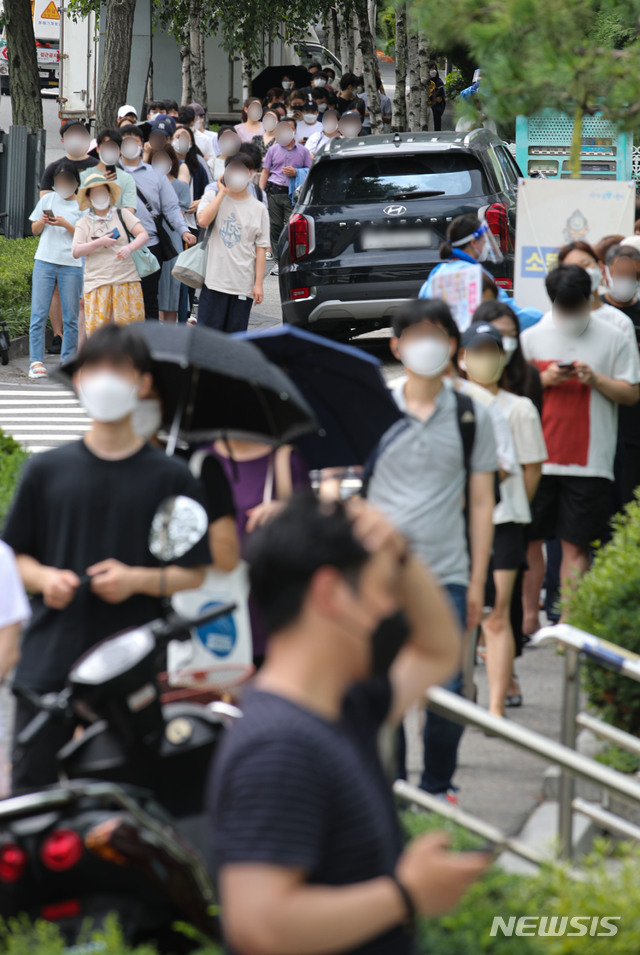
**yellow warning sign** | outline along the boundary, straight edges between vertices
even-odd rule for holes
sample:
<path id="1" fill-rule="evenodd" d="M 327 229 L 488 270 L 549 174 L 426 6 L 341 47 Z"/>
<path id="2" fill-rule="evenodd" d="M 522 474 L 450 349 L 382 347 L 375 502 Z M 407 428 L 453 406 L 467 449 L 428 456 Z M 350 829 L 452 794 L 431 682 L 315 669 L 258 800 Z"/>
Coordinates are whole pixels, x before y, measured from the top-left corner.
<path id="1" fill-rule="evenodd" d="M 41 19 L 50 20 L 60 20 L 60 14 L 58 9 L 53 0 L 50 1 L 44 10 L 41 15 Z"/>

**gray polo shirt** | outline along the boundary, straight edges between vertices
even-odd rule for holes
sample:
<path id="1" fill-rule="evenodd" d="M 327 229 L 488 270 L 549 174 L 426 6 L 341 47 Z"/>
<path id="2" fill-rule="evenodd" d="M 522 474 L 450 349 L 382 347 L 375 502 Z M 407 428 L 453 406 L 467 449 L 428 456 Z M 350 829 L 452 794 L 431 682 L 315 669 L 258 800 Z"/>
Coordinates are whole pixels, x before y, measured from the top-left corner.
<path id="1" fill-rule="evenodd" d="M 120 164 L 120 168 L 132 176 L 136 186 L 144 196 L 156 215 L 163 214 L 171 227 L 180 235 L 189 231 L 187 224 L 179 205 L 176 194 L 168 178 L 157 174 L 150 165 L 141 161 L 137 166 L 124 166 Z M 138 197 L 136 216 L 140 221 L 149 235 L 147 246 L 152 247 L 158 243 L 157 228 L 152 216 L 142 200 Z"/>
<path id="2" fill-rule="evenodd" d="M 463 508 L 466 481 L 463 446 L 458 423 L 457 402 L 452 388 L 445 383 L 435 402 L 435 411 L 425 422 L 406 412 L 403 382 L 393 393 L 398 405 L 405 413 L 405 418 L 393 426 L 382 439 L 368 487 L 368 498 L 388 516 L 410 541 L 416 553 L 429 567 L 442 584 L 469 585 L 470 567 Z M 476 429 L 471 461 L 471 473 L 497 471 L 496 446 L 491 419 L 486 409 L 475 402 Z"/>

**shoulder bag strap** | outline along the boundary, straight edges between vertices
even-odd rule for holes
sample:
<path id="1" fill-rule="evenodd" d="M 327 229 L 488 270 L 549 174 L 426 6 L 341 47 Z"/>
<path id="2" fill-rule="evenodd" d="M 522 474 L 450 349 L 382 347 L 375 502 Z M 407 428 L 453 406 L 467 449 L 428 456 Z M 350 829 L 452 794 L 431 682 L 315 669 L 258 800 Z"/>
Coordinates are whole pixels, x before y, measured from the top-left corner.
<path id="1" fill-rule="evenodd" d="M 128 237 L 129 242 L 133 241 L 134 237 L 128 228 L 125 222 L 121 209 L 117 207 L 116 212 L 126 233 Z"/>

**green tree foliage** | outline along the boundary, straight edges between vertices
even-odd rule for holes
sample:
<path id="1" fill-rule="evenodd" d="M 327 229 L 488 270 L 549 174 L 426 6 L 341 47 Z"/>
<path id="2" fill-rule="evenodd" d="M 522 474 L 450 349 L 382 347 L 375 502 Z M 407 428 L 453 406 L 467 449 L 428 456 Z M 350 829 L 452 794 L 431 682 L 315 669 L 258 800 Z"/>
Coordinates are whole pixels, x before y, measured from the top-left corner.
<path id="1" fill-rule="evenodd" d="M 438 48 L 448 49 L 452 44 L 464 44 L 483 71 L 481 90 L 484 113 L 499 123 L 507 123 L 519 114 L 531 115 L 545 108 L 561 110 L 575 118 L 571 160 L 574 175 L 578 172 L 582 117 L 599 111 L 625 129 L 640 127 L 640 43 L 637 32 L 637 6 L 633 0 L 496 0 L 489 4 L 482 0 L 449 0 L 445 5 L 415 0 L 414 10 Z"/>

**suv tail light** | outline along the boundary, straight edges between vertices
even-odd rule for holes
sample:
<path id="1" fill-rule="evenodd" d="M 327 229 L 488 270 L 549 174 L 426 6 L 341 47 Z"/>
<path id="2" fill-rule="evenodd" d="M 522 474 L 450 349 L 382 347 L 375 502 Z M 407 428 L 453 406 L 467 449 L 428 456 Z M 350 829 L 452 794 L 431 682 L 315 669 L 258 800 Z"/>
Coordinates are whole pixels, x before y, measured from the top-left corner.
<path id="1" fill-rule="evenodd" d="M 28 859 L 27 855 L 22 848 L 15 843 L 9 842 L 0 846 L 0 881 L 6 883 L 13 883 L 18 881 L 23 877 L 27 867 Z"/>
<path id="2" fill-rule="evenodd" d="M 507 277 L 501 278 L 496 278 L 494 275 L 494 281 L 497 286 L 507 291 L 513 291 L 513 280 Z"/>
<path id="3" fill-rule="evenodd" d="M 83 843 L 78 833 L 69 829 L 61 829 L 53 832 L 44 842 L 41 848 L 41 859 L 44 865 L 49 869 L 56 872 L 66 871 L 78 863 L 83 853 Z"/>
<path id="4" fill-rule="evenodd" d="M 486 210 L 485 217 L 490 230 L 498 241 L 500 251 L 504 253 L 510 251 L 510 240 L 509 236 L 507 210 L 505 205 L 501 203 L 497 203 L 492 205 Z"/>
<path id="5" fill-rule="evenodd" d="M 311 250 L 311 231 L 309 218 L 299 213 L 294 213 L 289 220 L 288 232 L 289 244 L 289 256 L 292 263 L 307 255 Z"/>

